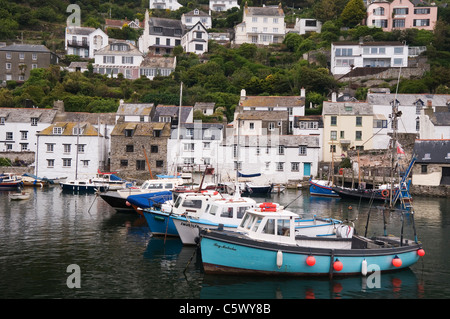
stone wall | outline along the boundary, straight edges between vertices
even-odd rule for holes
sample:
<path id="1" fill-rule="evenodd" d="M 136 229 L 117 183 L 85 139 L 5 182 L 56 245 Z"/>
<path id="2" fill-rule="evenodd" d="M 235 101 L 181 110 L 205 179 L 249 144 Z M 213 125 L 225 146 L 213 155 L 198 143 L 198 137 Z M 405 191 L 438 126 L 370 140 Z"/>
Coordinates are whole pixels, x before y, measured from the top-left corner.
<path id="1" fill-rule="evenodd" d="M 450 186 L 448 185 L 434 186 L 412 185 L 410 187 L 410 194 L 413 196 L 437 197 L 450 197 Z"/>

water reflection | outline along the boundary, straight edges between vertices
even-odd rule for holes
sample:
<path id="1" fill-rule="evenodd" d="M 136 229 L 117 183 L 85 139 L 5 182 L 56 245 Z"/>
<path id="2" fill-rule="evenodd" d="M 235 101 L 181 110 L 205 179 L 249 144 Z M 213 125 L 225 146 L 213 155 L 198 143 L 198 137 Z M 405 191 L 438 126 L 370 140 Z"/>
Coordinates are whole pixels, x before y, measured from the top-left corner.
<path id="1" fill-rule="evenodd" d="M 380 287 L 376 286 L 370 276 L 366 277 L 355 276 L 357 277 L 336 278 L 330 281 L 326 278 L 273 278 L 269 279 L 219 276 L 205 275 L 200 295 L 201 298 L 220 299 L 317 299 L 370 299 L 381 298 L 385 299 L 414 298 L 421 298 L 423 287 L 420 288 L 420 284 L 415 275 L 411 270 L 407 269 L 406 270 L 393 273 L 384 274 L 380 276 Z"/>

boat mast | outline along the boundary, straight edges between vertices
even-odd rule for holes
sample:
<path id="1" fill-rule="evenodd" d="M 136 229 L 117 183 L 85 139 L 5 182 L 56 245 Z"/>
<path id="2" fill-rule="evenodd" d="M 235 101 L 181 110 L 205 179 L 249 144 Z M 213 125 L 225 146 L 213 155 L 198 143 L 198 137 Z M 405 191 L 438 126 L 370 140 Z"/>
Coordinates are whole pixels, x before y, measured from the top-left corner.
<path id="1" fill-rule="evenodd" d="M 79 132 L 80 128 L 79 125 L 79 121 L 77 124 L 77 135 L 76 152 L 76 165 L 75 176 L 75 180 L 79 179 L 78 178 L 77 176 L 78 174 L 78 157 L 79 141 Z"/>

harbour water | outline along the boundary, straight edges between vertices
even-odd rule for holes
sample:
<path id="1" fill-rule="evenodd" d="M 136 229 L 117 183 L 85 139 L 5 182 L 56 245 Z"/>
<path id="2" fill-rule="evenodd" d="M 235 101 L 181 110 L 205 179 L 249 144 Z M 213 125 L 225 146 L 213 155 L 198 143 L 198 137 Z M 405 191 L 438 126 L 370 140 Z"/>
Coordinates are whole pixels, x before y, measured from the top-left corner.
<path id="1" fill-rule="evenodd" d="M 416 230 L 426 252 L 416 265 L 409 269 L 381 275 L 379 285 L 375 287 L 368 285 L 367 278 L 359 277 L 335 278 L 331 281 L 327 278 L 239 277 L 205 275 L 202 271 L 200 257 L 195 247 L 183 246 L 179 239 L 152 237 L 144 219 L 136 213 L 118 213 L 98 196 L 63 194 L 58 186 L 45 189 L 30 189 L 32 198 L 22 201 L 9 201 L 8 192 L 0 192 L 0 298 L 5 299 L 155 299 L 306 299 L 446 299 L 450 297 L 450 248 L 450 199 L 418 197 L 414 199 Z M 326 198 L 310 197 L 308 190 L 286 190 L 284 194 L 273 194 L 270 200 L 286 205 L 293 211 L 305 217 L 318 216 L 354 220 L 357 232 L 364 234 L 370 204 Z M 383 232 L 383 214 L 372 207 L 367 235 Z M 388 233 L 398 235 L 402 222 L 402 216 L 394 211 L 385 215 Z M 72 274 L 69 265 L 78 265 L 81 276 L 80 287 L 68 288 L 68 277 Z M 410 215 L 404 215 L 405 237 L 413 238 Z"/>

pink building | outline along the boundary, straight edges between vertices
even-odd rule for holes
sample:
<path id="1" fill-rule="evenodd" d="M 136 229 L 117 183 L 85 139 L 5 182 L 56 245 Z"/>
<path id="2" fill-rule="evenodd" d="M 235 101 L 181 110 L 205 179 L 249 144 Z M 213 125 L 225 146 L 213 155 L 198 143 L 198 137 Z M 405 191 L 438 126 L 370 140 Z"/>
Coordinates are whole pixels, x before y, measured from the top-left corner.
<path id="1" fill-rule="evenodd" d="M 437 6 L 430 5 L 421 0 L 395 0 L 391 2 L 384 0 L 376 0 L 369 3 L 367 7 L 367 26 L 379 27 L 386 31 L 391 31 L 397 29 L 402 29 L 415 28 L 433 31 L 437 18 Z"/>

